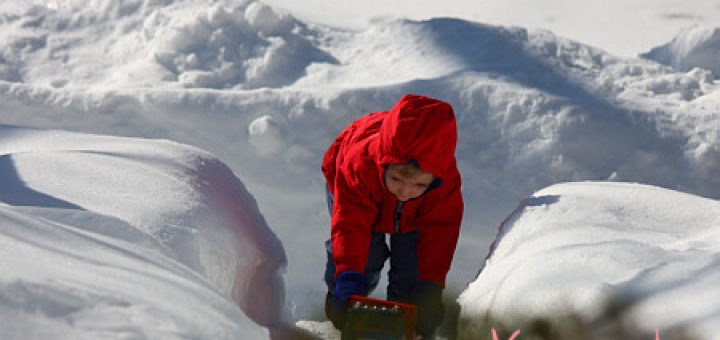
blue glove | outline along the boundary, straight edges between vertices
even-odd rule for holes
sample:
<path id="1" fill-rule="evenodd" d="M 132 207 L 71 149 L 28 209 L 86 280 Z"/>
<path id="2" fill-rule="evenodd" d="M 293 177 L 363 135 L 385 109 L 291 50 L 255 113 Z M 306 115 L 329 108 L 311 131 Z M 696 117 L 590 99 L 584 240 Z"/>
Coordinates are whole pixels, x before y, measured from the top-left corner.
<path id="1" fill-rule="evenodd" d="M 430 281 L 421 281 L 416 284 L 411 295 L 411 299 L 417 308 L 417 318 L 416 329 L 419 335 L 426 337 L 431 336 L 436 328 L 442 323 L 444 317 L 445 307 L 442 301 L 442 290 L 441 286 L 434 282 Z"/>
<path id="2" fill-rule="evenodd" d="M 335 287 L 335 298 L 346 303 L 347 303 L 352 295 L 358 295 L 367 296 L 369 289 L 369 280 L 361 273 L 350 271 L 346 271 L 337 276 Z"/>
<path id="3" fill-rule="evenodd" d="M 336 328 L 341 330 L 344 326 L 348 307 L 349 298 L 353 295 L 359 295 L 366 296 L 369 292 L 369 281 L 364 275 L 357 272 L 347 271 L 338 275 L 335 285 L 335 292 L 329 292 L 326 302 L 326 314 Z"/>

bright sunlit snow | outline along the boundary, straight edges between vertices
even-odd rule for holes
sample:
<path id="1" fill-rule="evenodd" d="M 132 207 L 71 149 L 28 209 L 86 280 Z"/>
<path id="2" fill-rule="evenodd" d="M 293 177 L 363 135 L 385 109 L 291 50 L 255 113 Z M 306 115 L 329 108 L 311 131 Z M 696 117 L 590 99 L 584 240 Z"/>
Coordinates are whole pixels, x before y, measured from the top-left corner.
<path id="1" fill-rule="evenodd" d="M 368 0 L 355 2 L 314 0 L 295 1 L 291 0 L 265 0 L 270 4 L 289 10 L 299 18 L 338 27 L 362 30 L 371 26 L 373 21 L 388 19 L 406 18 L 421 20 L 437 17 L 452 17 L 498 25 L 548 29 L 560 35 L 602 48 L 611 53 L 627 57 L 633 57 L 654 47 L 667 42 L 680 30 L 696 25 L 716 25 L 720 19 L 720 2 L 704 0 L 615 0 L 593 1 L 557 0 L 488 0 L 484 1 L 450 0 L 439 1 L 425 0 Z"/>
<path id="2" fill-rule="evenodd" d="M 720 202 L 674 191 L 639 184 L 588 182 L 559 184 L 539 191 L 522 202 L 501 226 L 499 238 L 478 277 L 460 297 L 463 317 L 481 321 L 489 310 L 496 318 L 511 325 L 522 317 L 536 317 L 574 311 L 590 317 L 600 313 L 611 299 L 619 299 L 621 303 L 634 304 L 629 317 L 647 330 L 662 329 L 681 325 L 690 328 L 700 338 L 714 338 L 720 326 L 718 298 L 720 291 L 717 285 L 720 274 Z M 463 325 L 468 329 L 482 325 L 477 323 Z"/>
<path id="3" fill-rule="evenodd" d="M 282 247 L 259 213 L 253 199 L 229 169 L 207 152 L 170 142 L 87 135 L 57 131 L 44 131 L 0 126 L 0 215 L 3 268 L 0 283 L 0 326 L 4 338 L 18 339 L 62 337 L 76 339 L 121 338 L 208 339 L 268 338 L 268 330 L 258 325 L 273 326 L 281 315 L 284 293 L 280 272 L 284 269 L 285 259 Z"/>
<path id="4" fill-rule="evenodd" d="M 276 8 L 255 1 L 157 0 L 0 2 L 0 198 L 3 219 L 14 220 L 3 234 L 9 269 L 0 279 L 0 307 L 17 315 L 18 339 L 36 322 L 54 323 L 56 338 L 94 337 L 90 326 L 99 328 L 105 338 L 121 338 L 129 334 L 175 336 L 179 338 L 268 337 L 268 320 L 306 321 L 320 318 L 326 288 L 321 280 L 325 259 L 323 243 L 330 233 L 319 162 L 327 146 L 348 123 L 367 112 L 389 109 L 404 93 L 417 93 L 449 101 L 457 113 L 459 134 L 458 157 L 466 206 L 459 247 L 448 280 L 447 295 L 456 297 L 476 276 L 503 220 L 531 193 L 555 183 L 586 180 L 643 183 L 713 199 L 720 197 L 720 92 L 716 78 L 720 49 L 713 20 L 720 10 L 705 2 L 639 1 L 620 11 L 616 6 L 592 7 L 594 17 L 608 19 L 591 30 L 579 23 L 588 16 L 574 2 L 558 1 L 544 11 L 499 1 L 491 2 L 494 12 L 472 2 L 448 2 L 446 9 L 469 16 L 426 12 L 394 10 L 392 17 L 354 23 L 347 12 L 327 4 L 272 1 Z M 83 264 L 107 252 L 115 254 L 97 266 L 133 271 L 132 279 L 116 280 L 124 289 L 102 283 L 114 274 L 96 275 L 96 269 L 79 269 L 81 281 L 65 264 L 70 254 Z M 613 205 L 615 190 L 646 198 L 646 187 L 606 187 L 598 197 L 599 208 Z M 633 227 L 647 228 L 645 216 L 630 215 L 616 237 L 633 239 Z M 666 202 L 623 200 L 631 211 L 660 209 Z M 105 318 L 101 305 L 126 305 L 128 319 Z M 165 275 L 171 277 L 167 295 L 160 298 L 147 290 Z M 580 213 L 561 223 L 592 219 L 582 204 L 560 200 Z M 16 231 L 45 230 L 34 245 L 17 239 Z M 632 283 L 639 290 L 664 290 L 660 281 Z M 363 5 L 356 18 L 377 17 L 378 6 Z M 702 323 L 687 314 L 689 324 L 718 332 L 717 322 Z M 60 273 L 31 269 L 40 257 Z M 105 244 L 64 234 L 78 229 Z M 637 40 L 636 27 L 660 27 Z M 489 274 L 481 274 L 479 283 L 498 289 Z M 612 281 L 610 276 L 577 282 L 589 285 Z M 34 255 L 27 258 L 13 255 L 13 246 Z M 503 306 L 503 300 L 488 304 L 478 301 L 477 308 Z M 541 278 L 555 275 L 540 268 L 531 274 Z M 248 297 L 262 297 L 263 303 L 249 302 Z M 562 232 L 553 242 L 569 240 Z M 44 241 L 63 239 L 46 248 Z M 599 245 L 591 251 L 612 252 Z M 158 323 L 149 317 L 168 317 Z M 700 218 L 712 219 L 711 211 Z"/>

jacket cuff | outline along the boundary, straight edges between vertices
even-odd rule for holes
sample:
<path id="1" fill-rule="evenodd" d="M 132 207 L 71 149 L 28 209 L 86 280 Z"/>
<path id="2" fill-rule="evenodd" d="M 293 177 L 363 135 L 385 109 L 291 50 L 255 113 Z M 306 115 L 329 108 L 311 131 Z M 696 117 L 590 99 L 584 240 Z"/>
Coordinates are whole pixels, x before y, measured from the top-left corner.
<path id="1" fill-rule="evenodd" d="M 361 268 L 358 268 L 358 266 L 354 266 L 350 264 L 336 264 L 335 277 L 336 279 L 341 273 L 349 271 L 360 273 L 362 273 L 365 271 Z"/>

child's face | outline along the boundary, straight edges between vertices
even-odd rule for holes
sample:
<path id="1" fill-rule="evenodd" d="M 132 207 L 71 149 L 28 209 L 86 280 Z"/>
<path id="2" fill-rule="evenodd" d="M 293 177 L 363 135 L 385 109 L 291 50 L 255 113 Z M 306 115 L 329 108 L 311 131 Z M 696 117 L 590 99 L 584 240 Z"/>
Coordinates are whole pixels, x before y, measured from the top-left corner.
<path id="1" fill-rule="evenodd" d="M 418 197 L 426 191 L 434 179 L 434 177 L 431 173 L 423 172 L 420 173 L 411 177 L 406 177 L 401 174 L 395 166 L 391 165 L 387 167 L 384 176 L 387 189 L 401 201 L 407 201 Z"/>

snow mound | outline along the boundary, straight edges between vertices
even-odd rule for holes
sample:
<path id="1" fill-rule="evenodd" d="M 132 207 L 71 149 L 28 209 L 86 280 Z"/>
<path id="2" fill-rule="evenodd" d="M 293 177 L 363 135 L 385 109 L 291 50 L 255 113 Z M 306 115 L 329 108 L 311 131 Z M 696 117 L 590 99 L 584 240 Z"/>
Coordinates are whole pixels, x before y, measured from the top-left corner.
<path id="1" fill-rule="evenodd" d="M 720 276 L 720 202 L 692 195 L 645 185 L 624 183 L 583 182 L 558 184 L 539 191 L 522 203 L 503 223 L 489 255 L 478 276 L 460 296 L 462 327 L 471 333 L 489 314 L 510 327 L 518 326 L 523 318 L 550 317 L 567 312 L 575 312 L 587 318 L 595 317 L 611 298 L 616 298 L 628 305 L 630 320 L 648 330 L 681 326 L 703 338 L 711 338 L 720 331 L 719 289 L 716 283 Z"/>
<path id="2" fill-rule="evenodd" d="M 0 219 L 4 228 L 0 234 L 4 263 L 3 277 L 0 281 L 0 310 L 3 333 L 11 338 L 43 338 L 42 334 L 61 334 L 67 338 L 109 338 L 113 337 L 247 339 L 268 338 L 267 327 L 275 327 L 283 321 L 284 285 L 280 274 L 286 263 L 283 246 L 266 224 L 254 200 L 230 169 L 207 152 L 177 143 L 0 126 Z"/>
<path id="3" fill-rule="evenodd" d="M 200 12 L 189 18 L 155 18 L 150 22 L 146 22 L 145 31 L 156 31 L 148 40 L 148 45 L 152 46 L 155 60 L 173 75 L 183 87 L 223 88 L 236 88 L 281 87 L 292 83 L 304 75 L 305 67 L 312 62 L 323 60 L 322 52 L 315 48 L 306 37 L 297 33 L 295 29 L 302 30 L 301 25 L 288 15 L 260 3 L 253 2 L 248 6 L 226 7 L 218 4 L 205 12 Z"/>
<path id="4" fill-rule="evenodd" d="M 307 35 L 299 34 L 307 28 L 289 15 L 258 2 L 248 1 L 218 1 L 208 7 L 207 1 L 191 0 L 178 2 L 162 1 L 115 1 L 101 0 L 88 4 L 78 1 L 48 2 L 45 6 L 37 5 L 18 6 L 0 25 L 5 30 L 12 33 L 0 42 L 0 50 L 5 51 L 0 59 L 0 79 L 15 82 L 31 82 L 57 87 L 79 88 L 96 87 L 147 87 L 238 88 L 281 87 L 291 84 L 304 74 L 305 67 L 312 62 L 330 60 L 311 43 Z M 39 69 L 31 65 L 44 64 Z"/>
<path id="5" fill-rule="evenodd" d="M 687 71 L 697 67 L 712 71 L 715 76 L 720 75 L 720 28 L 715 27 L 695 26 L 682 31 L 670 42 L 664 45 L 656 47 L 641 56 L 648 59 L 653 60 L 681 71 Z"/>
<path id="6" fill-rule="evenodd" d="M 683 73 L 649 60 L 618 58 L 599 49 L 540 30 L 495 26 L 454 19 L 376 21 L 363 31 L 353 32 L 305 24 L 257 2 L 215 1 L 211 7 L 206 0 L 113 2 L 59 1 L 75 7 L 42 7 L 14 11 L 0 25 L 7 32 L 0 44 L 8 74 L 21 80 L 0 83 L 0 109 L 7 124 L 127 136 L 166 138 L 210 150 L 238 173 L 260 203 L 265 217 L 284 241 L 291 263 L 287 275 L 293 283 L 288 289 L 297 317 L 310 317 L 325 296 L 313 270 L 325 259 L 322 246 L 328 223 L 322 176 L 317 167 L 326 148 L 343 128 L 362 114 L 389 109 L 405 92 L 423 94 L 449 101 L 457 112 L 459 132 L 458 158 L 468 204 L 483 202 L 466 211 L 461 239 L 449 281 L 460 289 L 474 276 L 477 249 L 486 249 L 494 236 L 494 227 L 527 194 L 559 181 L 604 180 L 639 182 L 720 198 L 719 91 L 711 72 L 697 68 Z M 268 56 L 271 44 L 292 41 L 312 46 L 292 51 L 293 64 Z M 241 45 L 256 53 L 243 60 L 235 51 Z M 239 90 L 212 90 L 182 87 L 181 77 L 188 87 L 204 86 Z M 216 62 L 226 52 L 232 63 Z M 295 74 L 281 65 L 289 65 L 303 71 Z M 49 24 L 60 17 L 68 26 Z M 107 5 L 108 12 L 90 9 Z"/>
<path id="7" fill-rule="evenodd" d="M 690 101 L 710 92 L 714 79 L 709 71 L 698 70 L 684 74 L 642 59 L 620 59 L 597 48 L 557 36 L 551 32 L 543 30 L 528 30 L 524 28 L 496 26 L 450 18 L 437 18 L 422 21 L 406 20 L 375 21 L 366 31 L 355 33 L 322 31 L 323 39 L 317 39 L 318 46 L 332 55 L 337 63 L 313 63 L 307 69 L 307 75 L 291 86 L 299 89 L 377 87 L 431 80 L 455 79 L 472 75 L 476 82 L 489 78 L 516 85 L 538 89 L 554 95 L 579 97 L 585 94 L 609 99 L 626 98 L 662 97 L 678 101 Z M 466 86 L 472 86 L 472 80 L 466 80 Z"/>
<path id="8" fill-rule="evenodd" d="M 502 39 L 514 40 L 517 34 L 522 34 L 525 30 L 509 31 L 499 28 L 452 19 L 435 19 L 426 21 L 400 20 L 376 21 L 365 31 L 353 34 L 342 32 L 329 32 L 331 45 L 323 46 L 339 61 L 335 63 L 315 63 L 307 69 L 308 76 L 297 83 L 296 87 L 312 87 L 316 86 L 345 88 L 352 87 L 364 87 L 396 84 L 421 79 L 430 79 L 442 77 L 467 68 L 468 56 L 472 56 L 477 61 L 492 50 L 483 48 L 482 42 L 487 40 Z M 461 36 L 472 37 L 469 42 Z"/>

